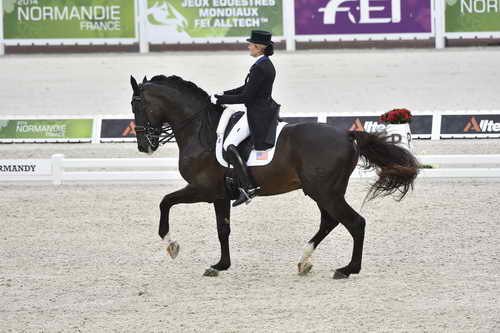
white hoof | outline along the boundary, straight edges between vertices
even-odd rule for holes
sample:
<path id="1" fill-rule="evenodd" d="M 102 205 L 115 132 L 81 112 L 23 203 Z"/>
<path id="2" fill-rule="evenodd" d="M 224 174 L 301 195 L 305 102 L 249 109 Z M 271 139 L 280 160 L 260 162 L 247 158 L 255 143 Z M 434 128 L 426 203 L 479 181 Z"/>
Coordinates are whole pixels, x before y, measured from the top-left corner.
<path id="1" fill-rule="evenodd" d="M 203 276 L 212 277 L 217 277 L 219 275 L 219 271 L 211 267 L 207 269 L 206 270 L 203 275 Z"/>
<path id="2" fill-rule="evenodd" d="M 303 263 L 299 263 L 298 266 L 298 274 L 301 276 L 307 275 L 311 270 L 313 266 L 311 263 L 307 262 Z"/>
<path id="3" fill-rule="evenodd" d="M 175 259 L 178 255 L 180 248 L 179 244 L 175 241 L 171 241 L 167 247 L 166 251 L 170 256 L 173 259 Z"/>

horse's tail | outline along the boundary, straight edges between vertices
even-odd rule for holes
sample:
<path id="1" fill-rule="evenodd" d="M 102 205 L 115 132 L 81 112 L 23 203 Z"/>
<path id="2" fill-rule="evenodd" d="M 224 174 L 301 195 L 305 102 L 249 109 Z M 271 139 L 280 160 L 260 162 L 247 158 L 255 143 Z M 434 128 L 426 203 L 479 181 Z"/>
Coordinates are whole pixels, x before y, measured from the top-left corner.
<path id="1" fill-rule="evenodd" d="M 371 133 L 356 131 L 352 131 L 349 135 L 355 140 L 359 149 L 360 155 L 363 159 L 362 169 L 375 169 L 377 173 L 378 177 L 377 181 L 372 185 L 365 199 L 368 201 L 380 196 L 387 196 L 399 192 L 394 198 L 398 201 L 402 200 L 409 190 L 413 189 L 413 185 L 418 173 L 418 162 L 415 156 L 408 150 L 392 143 L 388 142 L 385 132 L 375 133 Z"/>

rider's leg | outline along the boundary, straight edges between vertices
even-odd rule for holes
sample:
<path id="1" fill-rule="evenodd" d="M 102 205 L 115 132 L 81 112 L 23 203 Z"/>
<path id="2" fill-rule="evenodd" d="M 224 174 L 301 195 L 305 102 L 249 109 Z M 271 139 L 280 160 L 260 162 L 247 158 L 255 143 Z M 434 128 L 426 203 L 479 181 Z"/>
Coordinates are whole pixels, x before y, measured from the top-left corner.
<path id="1" fill-rule="evenodd" d="M 251 199 L 256 196 L 260 188 L 255 185 L 253 181 L 248 172 L 246 164 L 241 157 L 238 152 L 235 145 L 230 145 L 227 150 L 229 158 L 231 163 L 235 169 L 238 176 L 239 181 L 241 185 L 239 188 L 240 195 L 232 205 L 234 207 L 239 205 L 243 203 L 250 203 Z"/>
<path id="2" fill-rule="evenodd" d="M 236 149 L 237 145 L 250 135 L 247 118 L 245 113 L 236 124 L 226 139 L 224 144 L 224 148 L 228 154 L 229 161 L 235 169 L 242 187 L 239 188 L 240 194 L 238 199 L 231 205 L 234 207 L 244 202 L 249 203 L 251 198 L 255 196 L 260 188 L 256 187 L 248 173 L 246 164 Z"/>
<path id="3" fill-rule="evenodd" d="M 230 145 L 238 146 L 240 143 L 250 135 L 250 131 L 249 127 L 246 113 L 244 113 L 240 119 L 236 123 L 226 138 L 223 147 L 226 151 Z"/>

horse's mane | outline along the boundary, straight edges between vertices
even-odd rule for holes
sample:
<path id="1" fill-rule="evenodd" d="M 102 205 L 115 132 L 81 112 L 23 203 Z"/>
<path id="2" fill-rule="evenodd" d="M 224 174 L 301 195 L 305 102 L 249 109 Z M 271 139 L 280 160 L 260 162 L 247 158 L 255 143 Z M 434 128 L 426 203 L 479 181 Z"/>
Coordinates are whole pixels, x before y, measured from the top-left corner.
<path id="1" fill-rule="evenodd" d="M 187 81 L 178 76 L 174 75 L 170 76 L 161 75 L 157 75 L 152 77 L 150 81 L 156 83 L 169 86 L 177 89 L 182 91 L 186 91 L 195 96 L 201 100 L 206 101 L 210 101 L 210 95 L 206 91 L 199 87 L 193 82 Z M 223 107 L 219 105 L 216 106 L 222 111 Z"/>

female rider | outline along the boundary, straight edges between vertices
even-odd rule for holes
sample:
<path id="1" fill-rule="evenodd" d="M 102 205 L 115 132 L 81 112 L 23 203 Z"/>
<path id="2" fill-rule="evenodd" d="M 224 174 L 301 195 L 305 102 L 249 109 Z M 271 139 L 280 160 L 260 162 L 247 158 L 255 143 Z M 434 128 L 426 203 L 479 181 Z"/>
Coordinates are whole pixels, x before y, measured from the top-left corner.
<path id="1" fill-rule="evenodd" d="M 238 88 L 226 91 L 221 95 L 214 95 L 218 104 L 244 104 L 247 110 L 245 114 L 238 121 L 226 139 L 223 146 L 229 157 L 229 161 L 234 167 L 241 185 L 239 198 L 233 203 L 233 207 L 245 202 L 249 203 L 251 198 L 258 194 L 260 187 L 256 186 L 248 173 L 246 164 L 242 159 L 236 148 L 244 139 L 250 136 L 256 150 L 266 150 L 274 146 L 276 127 L 278 118 L 279 106 L 272 98 L 272 89 L 276 73 L 273 65 L 269 57 L 275 53 L 270 31 L 253 30 L 248 40 L 248 48 L 252 57 L 256 58 L 245 80 L 245 84 Z"/>

